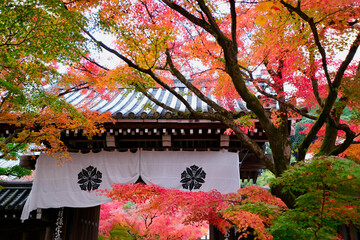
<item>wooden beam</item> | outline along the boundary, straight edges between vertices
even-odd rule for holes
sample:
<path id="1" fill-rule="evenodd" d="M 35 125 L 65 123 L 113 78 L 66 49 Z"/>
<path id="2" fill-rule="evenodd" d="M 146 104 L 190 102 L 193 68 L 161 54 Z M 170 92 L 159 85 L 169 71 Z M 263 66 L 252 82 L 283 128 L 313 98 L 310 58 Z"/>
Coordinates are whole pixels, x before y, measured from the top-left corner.
<path id="1" fill-rule="evenodd" d="M 221 134 L 220 137 L 220 147 L 229 147 L 230 140 L 230 136 L 229 135 Z"/>
<path id="2" fill-rule="evenodd" d="M 111 133 L 107 133 L 106 138 L 106 146 L 109 147 L 116 147 L 115 138 L 115 136 L 110 134 Z"/>
<path id="3" fill-rule="evenodd" d="M 162 146 L 165 147 L 171 147 L 172 143 L 171 145 L 171 135 L 162 135 Z"/>

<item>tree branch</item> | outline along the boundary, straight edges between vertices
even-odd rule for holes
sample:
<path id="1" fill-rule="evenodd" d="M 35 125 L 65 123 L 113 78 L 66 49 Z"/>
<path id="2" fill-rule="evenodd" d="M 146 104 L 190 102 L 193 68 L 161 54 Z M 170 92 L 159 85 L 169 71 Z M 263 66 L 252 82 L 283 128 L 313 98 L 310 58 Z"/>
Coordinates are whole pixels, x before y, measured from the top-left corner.
<path id="1" fill-rule="evenodd" d="M 317 120 L 312 127 L 299 147 L 298 158 L 297 160 L 300 161 L 304 159 L 308 148 L 315 138 L 318 132 L 325 122 L 329 117 L 330 112 L 337 97 L 338 89 L 340 85 L 345 71 L 348 66 L 352 60 L 357 50 L 360 40 L 360 33 L 356 38 L 351 47 L 346 58 L 342 63 L 339 68 L 333 82 L 331 81 L 327 66 L 326 58 L 326 54 L 324 49 L 321 44 L 319 36 L 313 18 L 311 18 L 302 11 L 301 11 L 300 7 L 294 7 L 287 3 L 282 0 L 280 2 L 287 8 L 289 12 L 294 12 L 300 16 L 304 20 L 308 23 L 312 31 L 315 43 L 321 55 L 323 68 L 328 83 L 329 91 L 328 95 L 324 104 L 321 112 Z"/>
<path id="2" fill-rule="evenodd" d="M 291 104 L 283 99 L 281 99 L 274 95 L 268 93 L 262 90 L 258 87 L 256 87 L 257 91 L 258 91 L 262 94 L 269 98 L 273 99 L 280 103 L 285 105 L 292 110 L 300 115 L 310 119 L 315 120 L 317 119 L 316 116 L 315 116 L 308 114 L 306 110 L 303 110 L 298 108 L 292 104 Z"/>
<path id="3" fill-rule="evenodd" d="M 84 58 L 88 61 L 103 69 L 107 71 L 111 70 L 101 65 L 95 61 L 85 56 L 81 56 Z"/>
<path id="4" fill-rule="evenodd" d="M 158 77 L 156 75 L 151 69 L 146 69 L 142 68 L 134 63 L 129 59 L 124 56 L 117 51 L 109 47 L 100 41 L 99 41 L 87 31 L 85 30 L 83 31 L 94 41 L 106 50 L 112 53 L 118 57 L 126 63 L 132 68 L 148 75 L 156 82 L 167 90 L 169 91 L 182 102 L 191 113 L 197 113 L 191 107 L 191 106 L 182 96 L 169 86 L 166 84 Z M 167 110 L 172 111 L 171 108 L 167 107 L 163 104 L 157 101 L 156 103 L 160 106 Z M 139 86 L 141 90 L 141 87 Z"/>
<path id="5" fill-rule="evenodd" d="M 58 97 L 60 97 L 72 92 L 74 92 L 84 89 L 89 89 L 89 85 L 86 83 L 82 83 L 78 85 L 73 87 L 58 94 Z"/>
<path id="6" fill-rule="evenodd" d="M 162 0 L 167 6 L 174 10 L 182 15 L 191 22 L 196 25 L 199 26 L 211 34 L 214 35 L 215 33 L 212 27 L 209 23 L 202 19 L 198 18 L 191 14 L 185 9 L 183 8 L 179 5 L 170 0 Z"/>
<path id="7" fill-rule="evenodd" d="M 202 100 L 207 103 L 207 104 L 218 112 L 220 113 L 224 113 L 225 115 L 230 116 L 230 112 L 229 112 L 225 109 L 207 97 L 197 88 L 185 78 L 185 76 L 181 74 L 181 72 L 175 67 L 173 62 L 171 58 L 169 50 L 166 50 L 167 62 L 170 68 L 170 72 L 187 87 L 193 92 Z"/>
<path id="8" fill-rule="evenodd" d="M 315 64 L 315 56 L 314 51 L 310 50 L 309 49 L 310 54 L 309 59 L 310 57 L 310 77 L 312 85 L 313 93 L 318 103 L 321 108 L 323 107 L 323 103 L 319 93 L 318 82 L 317 77 L 316 79 L 314 70 Z"/>
<path id="9" fill-rule="evenodd" d="M 208 20 L 210 25 L 214 31 L 214 33 L 217 35 L 211 34 L 214 36 L 216 36 L 224 38 L 225 36 L 220 29 L 210 10 L 206 5 L 204 1 L 205 0 L 197 0 L 198 3 L 201 9 L 205 14 Z"/>
<path id="10" fill-rule="evenodd" d="M 345 132 L 346 133 L 346 137 L 344 142 L 334 148 L 329 154 L 330 155 L 335 155 L 335 156 L 345 151 L 353 142 L 356 136 L 355 132 L 353 132 L 347 124 L 340 124 L 335 121 L 332 117 L 329 117 L 329 123 L 334 127 Z"/>
<path id="11" fill-rule="evenodd" d="M 347 68 L 353 59 L 356 53 L 360 43 L 360 31 L 352 44 L 347 55 L 345 59 L 341 64 L 336 74 L 333 82 L 333 86 L 331 86 L 335 89 L 330 89 L 331 92 L 331 90 L 333 91 L 337 89 L 340 85 L 344 74 Z"/>
<path id="12" fill-rule="evenodd" d="M 237 52 L 238 52 L 237 37 L 237 18 L 236 11 L 235 0 L 229 0 L 230 5 L 231 19 L 231 34 L 232 40 L 234 44 L 234 51 Z"/>
<path id="13" fill-rule="evenodd" d="M 319 51 L 321 56 L 323 69 L 329 86 L 330 88 L 332 84 L 328 69 L 326 58 L 326 53 L 320 41 L 320 38 L 317 31 L 316 24 L 314 23 L 314 19 L 310 17 L 306 14 L 300 9 L 300 5 L 299 1 L 298 4 L 296 8 L 282 0 L 279 2 L 282 3 L 289 12 L 294 12 L 309 24 L 311 31 L 312 31 L 315 43 Z"/>

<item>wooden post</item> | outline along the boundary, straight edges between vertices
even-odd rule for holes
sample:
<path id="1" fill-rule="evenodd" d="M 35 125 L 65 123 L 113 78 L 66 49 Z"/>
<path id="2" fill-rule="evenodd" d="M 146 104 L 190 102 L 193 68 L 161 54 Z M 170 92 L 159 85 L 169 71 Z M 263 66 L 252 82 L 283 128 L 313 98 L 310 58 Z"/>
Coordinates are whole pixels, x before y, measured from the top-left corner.
<path id="1" fill-rule="evenodd" d="M 215 227 L 216 226 L 210 225 L 210 239 L 208 240 L 237 240 L 238 238 L 238 234 L 236 234 L 234 228 L 228 230 L 227 233 L 224 234 Z"/>

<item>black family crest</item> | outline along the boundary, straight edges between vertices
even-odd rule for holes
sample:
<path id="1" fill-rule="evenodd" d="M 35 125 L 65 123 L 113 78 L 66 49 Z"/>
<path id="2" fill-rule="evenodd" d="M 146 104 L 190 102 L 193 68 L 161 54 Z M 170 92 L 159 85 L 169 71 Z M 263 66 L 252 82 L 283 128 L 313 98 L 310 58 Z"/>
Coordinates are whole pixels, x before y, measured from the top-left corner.
<path id="1" fill-rule="evenodd" d="M 98 189 L 102 180 L 101 181 L 102 175 L 103 174 L 94 167 L 90 165 L 90 166 L 85 169 L 82 169 L 78 174 L 78 182 L 77 182 L 80 186 L 81 190 L 85 191 L 89 191 Z"/>
<path id="2" fill-rule="evenodd" d="M 201 168 L 195 165 L 191 165 L 189 169 L 187 166 L 186 170 L 181 173 L 181 182 L 184 189 L 192 190 L 195 189 L 200 189 L 203 183 L 205 183 L 205 179 L 206 175 L 205 171 Z"/>

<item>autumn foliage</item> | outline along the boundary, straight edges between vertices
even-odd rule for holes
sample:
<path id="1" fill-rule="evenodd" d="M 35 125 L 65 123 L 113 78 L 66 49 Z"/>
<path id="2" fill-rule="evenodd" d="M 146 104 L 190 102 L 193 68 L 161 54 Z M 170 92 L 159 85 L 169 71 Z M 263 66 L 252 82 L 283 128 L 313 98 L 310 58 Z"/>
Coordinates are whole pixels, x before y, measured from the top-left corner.
<path id="1" fill-rule="evenodd" d="M 285 239 L 289 240 L 306 239 L 334 239 L 338 237 L 338 228 L 343 225 L 360 227 L 360 203 L 359 199 L 360 187 L 360 165 L 349 159 L 334 157 L 320 157 L 312 159 L 309 163 L 300 163 L 288 170 L 279 178 L 272 180 L 272 185 L 283 184 L 283 191 L 296 196 L 296 206 L 292 209 L 288 209 L 280 199 L 273 196 L 266 189 L 254 186 L 241 188 L 237 192 L 223 195 L 214 190 L 209 192 L 187 192 L 179 190 L 165 189 L 159 186 L 138 184 L 114 185 L 113 189 L 102 192 L 108 195 L 113 201 L 102 206 L 100 222 L 100 234 L 106 239 L 193 239 L 201 236 L 208 225 L 212 224 L 224 233 L 228 230 L 235 227 L 239 239 Z"/>
<path id="2" fill-rule="evenodd" d="M 166 189 L 154 185 L 132 184 L 116 185 L 106 194 L 114 201 L 102 206 L 102 213 L 100 221 L 100 233 L 105 237 L 116 239 L 116 234 L 125 233 L 144 239 L 153 239 L 157 236 L 161 239 L 195 239 L 203 236 L 208 224 L 213 224 L 220 230 L 224 232 L 231 227 L 236 226 L 240 235 L 245 236 L 251 234 L 259 239 L 271 239 L 271 236 L 266 229 L 273 224 L 273 220 L 283 212 L 286 208 L 285 204 L 279 199 L 271 195 L 268 191 L 258 187 L 248 187 L 240 189 L 237 193 L 223 195 L 214 190 L 209 192 L 188 192 L 177 190 Z M 164 226 L 164 222 L 169 223 Z"/>
<path id="3" fill-rule="evenodd" d="M 130 232 L 138 235 L 146 239 L 151 239 L 156 235 L 162 236 L 162 239 L 174 235 L 168 239 L 189 239 L 186 237 L 199 238 L 205 233 L 195 229 L 202 226 L 206 227 L 208 223 L 207 219 L 214 219 L 214 221 L 221 221 L 216 213 L 216 209 L 221 203 L 221 193 L 214 191 L 208 193 L 200 192 L 186 192 L 178 190 L 170 190 L 154 185 L 138 184 L 115 185 L 112 190 L 106 194 L 114 201 L 104 206 L 112 211 L 107 212 L 104 208 L 106 214 L 110 214 L 106 217 L 101 217 L 100 223 L 104 228 L 99 231 L 105 233 L 110 229 L 117 229 L 119 226 L 128 227 Z M 120 214 L 116 211 L 123 211 L 126 204 L 131 204 L 130 212 L 126 210 Z M 131 224 L 121 224 L 120 219 L 127 219 Z M 173 223 L 164 225 L 160 223 L 167 221 Z"/>
<path id="4" fill-rule="evenodd" d="M 120 86 L 134 89 L 142 93 L 160 106 L 178 116 L 219 121 L 228 127 L 241 141 L 248 148 L 278 177 L 289 167 L 291 152 L 289 121 L 293 118 L 302 117 L 313 121 L 298 149 L 297 159 L 302 162 L 309 151 L 323 155 L 338 155 L 357 156 L 357 149 L 351 145 L 358 140 L 359 102 L 358 73 L 359 63 L 355 58 L 359 43 L 359 0 L 319 1 L 273 0 L 250 1 L 158 0 L 106 0 L 48 1 L 38 0 L 2 5 L 0 46 L 2 50 L 0 76 L 2 121 L 12 125 L 19 117 L 26 130 L 17 140 L 18 132 L 2 141 L 4 156 L 10 151 L 8 143 L 13 142 L 19 143 L 38 138 L 40 142 L 55 143 L 53 149 L 63 150 L 60 143 L 44 135 L 32 136 L 27 130 L 38 132 L 35 126 L 44 118 L 57 119 L 60 101 L 54 100 L 69 92 L 80 91 L 87 95 L 99 94 L 106 98 Z M 90 130 L 99 119 L 93 119 L 94 115 L 86 115 L 86 121 L 68 109 L 61 120 L 54 122 L 52 132 L 69 127 L 64 122 L 75 120 L 71 125 Z M 175 82 L 180 82 L 218 114 L 197 111 L 191 108 L 182 94 L 177 94 L 174 89 Z M 247 135 L 256 119 L 266 133 L 272 151 L 274 163 L 265 155 L 261 147 Z M 155 86 L 166 89 L 187 106 L 186 111 L 181 111 L 156 100 L 148 90 Z M 241 99 L 249 111 L 243 115 L 233 111 L 236 99 Z M 343 113 L 348 108 L 354 113 L 346 120 Z M 277 107 L 268 112 L 269 102 L 274 102 Z M 208 98 L 210 92 L 215 97 L 217 103 Z"/>
<path id="5" fill-rule="evenodd" d="M 300 163 L 295 166 L 284 173 L 281 178 L 275 179 L 272 184 L 280 184 L 284 186 L 283 191 L 297 196 L 295 208 L 287 211 L 279 218 L 271 229 L 272 234 L 278 239 L 333 239 L 337 234 L 338 228 L 343 225 L 351 225 L 360 228 L 360 203 L 359 199 L 360 193 L 360 165 L 355 161 L 348 159 L 336 157 L 318 157 L 313 159 L 308 163 Z"/>
<path id="6" fill-rule="evenodd" d="M 53 0 L 47 1 L 2 2 L 0 6 L 0 121 L 8 129 L 8 134 L 0 138 L 0 158 L 15 159 L 16 153 L 25 150 L 31 143 L 34 151 L 46 151 L 50 154 L 61 152 L 65 153 L 66 148 L 60 139 L 60 132 L 64 130 L 83 130 L 89 137 L 101 130 L 101 123 L 109 120 L 109 116 L 102 116 L 89 110 L 87 106 L 72 106 L 60 97 L 64 94 L 89 88 L 88 84 L 73 85 L 64 88 L 65 81 L 64 66 L 77 63 L 80 59 L 88 53 L 88 49 L 84 44 L 85 40 L 80 31 L 80 26 L 84 24 L 84 18 L 69 13 L 61 2 Z"/>
<path id="7" fill-rule="evenodd" d="M 359 102 L 358 73 L 359 61 L 354 57 L 358 50 L 360 5 L 358 0 L 327 1 L 265 0 L 258 1 L 186 0 L 173 1 L 169 0 L 150 1 L 146 0 L 130 1 L 124 0 L 92 1 L 78 0 L 64 3 L 69 11 L 90 18 L 89 25 L 83 28 L 83 32 L 95 46 L 111 55 L 111 61 L 99 54 L 97 59 L 87 57 L 69 70 L 67 79 L 74 83 L 87 82 L 95 89 L 103 90 L 104 86 L 114 89 L 118 86 L 131 88 L 142 93 L 160 106 L 178 116 L 219 121 L 226 125 L 229 129 L 227 133 L 236 135 L 247 148 L 257 156 L 275 176 L 280 176 L 289 166 L 291 157 L 290 120 L 302 118 L 311 120 L 303 140 L 297 147 L 297 161 L 303 161 L 308 152 L 324 155 L 339 155 L 356 157 L 358 148 L 352 145 L 358 140 Z M 181 82 L 218 114 L 199 112 L 187 105 L 186 98 L 181 94 L 176 94 L 173 89 L 175 82 Z M 154 86 L 166 89 L 187 106 L 186 112 L 180 111 L 157 100 L 147 91 Z M 267 157 L 264 152 L 248 135 L 255 121 L 259 122 L 266 133 L 272 152 L 274 163 Z M 234 111 L 234 104 L 240 98 L 246 105 L 248 112 L 240 114 Z M 113 41 L 103 41 L 96 35 L 100 29 L 104 35 Z M 343 112 L 350 109 L 353 113 L 350 118 L 345 118 Z M 217 103 L 208 98 L 209 93 L 216 97 Z"/>
<path id="8" fill-rule="evenodd" d="M 279 178 L 279 184 L 272 185 L 272 190 L 284 200 L 289 196 L 296 200 L 296 208 L 283 214 L 284 206 L 274 200 L 264 191 L 249 188 L 227 198 L 215 192 L 196 195 L 161 189 L 154 186 L 141 188 L 137 185 L 118 186 L 110 196 L 125 205 L 124 198 L 136 205 L 126 205 L 121 214 L 151 209 L 182 219 L 184 225 L 206 220 L 223 229 L 231 225 L 237 226 L 241 234 L 252 233 L 263 239 L 270 238 L 270 233 L 294 239 L 298 236 L 325 237 L 332 235 L 339 224 L 357 224 L 358 205 L 354 202 L 359 198 L 348 193 L 356 192 L 359 179 L 356 173 L 358 164 L 339 158 L 320 158 L 302 166 L 307 152 L 320 156 L 347 156 L 359 160 L 359 95 L 359 61 L 356 57 L 360 42 L 360 0 L 301 0 L 251 0 L 247 1 L 223 0 L 80 0 L 73 1 L 46 0 L 4 2 L 0 8 L 0 121 L 17 130 L 0 140 L 1 157 L 13 158 L 11 153 L 22 148 L 28 143 L 34 143 L 50 153 L 65 150 L 58 133 L 65 129 L 83 129 L 90 137 L 102 127 L 97 123 L 110 120 L 87 110 L 88 106 L 70 106 L 60 97 L 77 90 L 89 95 L 99 94 L 106 98 L 119 87 L 131 88 L 142 93 L 163 108 L 181 117 L 217 121 L 223 124 L 278 178 L 286 171 L 286 178 Z M 290 122 L 295 117 L 309 120 L 304 137 L 296 148 L 298 165 L 288 171 L 291 157 Z M 173 89 L 175 82 L 180 82 L 209 106 L 213 112 L 201 112 L 191 108 L 184 96 Z M 155 86 L 163 88 L 170 92 L 186 106 L 186 112 L 175 109 L 157 100 L 148 90 Z M 248 135 L 256 121 L 261 125 L 269 142 L 273 159 L 267 157 L 261 146 Z M 246 106 L 248 112 L 240 114 L 234 111 L 234 104 L 239 98 Z M 139 230 L 136 234 L 145 235 L 154 233 Z M 163 195 L 180 205 L 174 207 Z M 268 109 L 269 102 L 275 102 L 276 108 Z M 216 103 L 209 98 L 209 92 L 216 97 Z M 111 57 L 103 56 L 104 52 L 110 53 Z M 255 200 L 257 195 L 266 197 Z M 295 228 L 297 233 L 287 232 Z M 182 202 L 189 203 L 186 209 Z M 246 216 L 246 222 L 239 216 Z M 347 172 L 344 176 L 337 172 Z M 164 202 L 173 207 L 165 207 Z M 343 221 L 336 216 L 344 216 Z M 248 193 L 250 197 L 242 199 Z"/>

